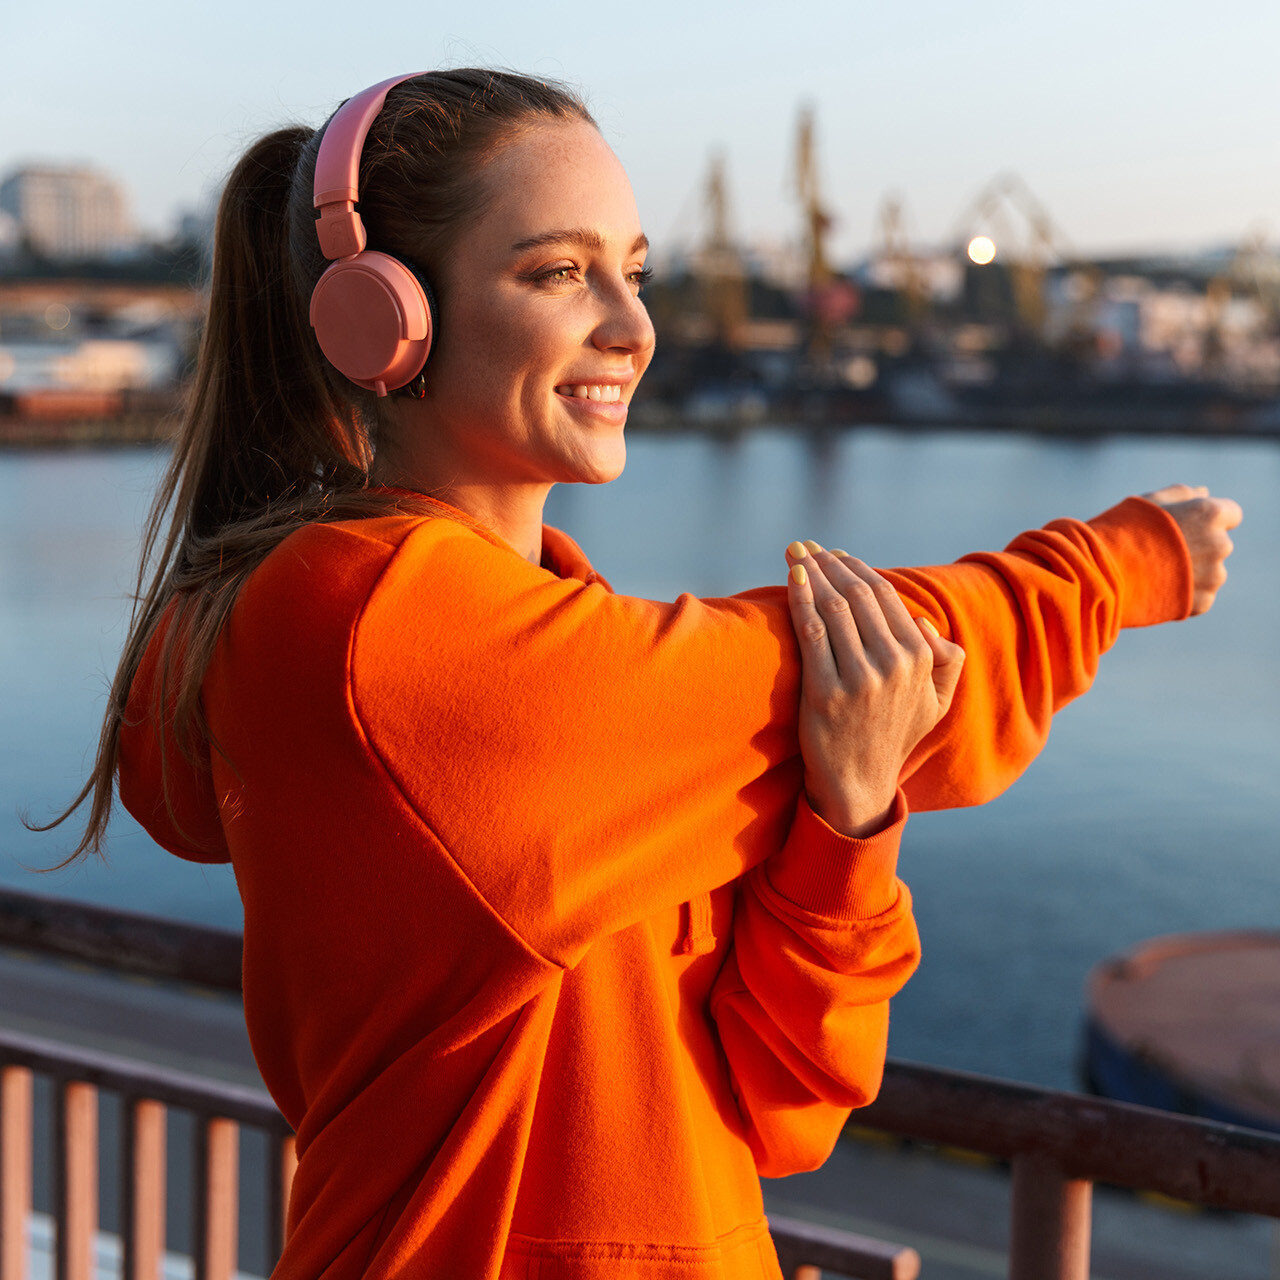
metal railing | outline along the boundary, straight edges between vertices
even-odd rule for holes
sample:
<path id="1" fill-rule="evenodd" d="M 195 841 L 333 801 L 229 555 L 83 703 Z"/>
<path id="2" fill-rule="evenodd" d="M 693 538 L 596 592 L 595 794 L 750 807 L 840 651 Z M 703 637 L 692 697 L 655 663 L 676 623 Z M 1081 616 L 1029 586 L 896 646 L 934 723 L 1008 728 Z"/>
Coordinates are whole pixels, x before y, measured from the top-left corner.
<path id="1" fill-rule="evenodd" d="M 878 1100 L 855 1114 L 851 1127 L 983 1154 L 1011 1165 L 1010 1280 L 1088 1280 L 1092 1187 L 1096 1181 L 1153 1192 L 1181 1201 L 1280 1218 L 1280 1136 L 1088 1097 L 890 1060 Z M 155 1280 L 164 1248 L 164 1129 L 166 1108 L 189 1110 L 197 1119 L 193 1264 L 196 1280 L 228 1280 L 236 1267 L 238 1126 L 263 1129 L 268 1139 L 268 1270 L 283 1246 L 285 1211 L 295 1161 L 290 1131 L 267 1094 L 0 1031 L 0 1280 L 27 1280 L 27 1219 L 31 1211 L 32 1073 L 49 1077 L 55 1084 L 54 1201 L 56 1280 L 91 1280 L 97 1197 L 96 1091 L 117 1092 L 128 1115 L 121 1144 L 121 1234 L 125 1280 Z M 238 991 L 240 940 L 237 934 L 0 891 L 0 942 L 132 972 Z M 789 1280 L 817 1280 L 819 1270 L 860 1280 L 915 1280 L 921 1261 L 912 1249 L 775 1216 L 770 1226 Z"/>
<path id="2" fill-rule="evenodd" d="M 50 1152 L 53 1172 L 54 1274 L 60 1280 L 94 1280 L 99 1193 L 98 1106 L 100 1090 L 119 1095 L 124 1120 L 119 1147 L 120 1241 L 124 1280 L 157 1280 L 165 1252 L 166 1192 L 166 1126 L 169 1109 L 188 1111 L 195 1119 L 192 1261 L 196 1280 L 229 1280 L 236 1270 L 239 1225 L 238 1168 L 240 1126 L 264 1130 L 268 1146 L 266 1226 L 269 1265 L 274 1264 L 283 1246 L 288 1195 L 296 1163 L 292 1132 L 266 1092 L 221 1083 L 0 1029 L 0 1277 L 4 1280 L 27 1280 L 30 1249 L 29 1229 L 33 1205 L 34 1077 L 45 1076 L 53 1083 L 53 1139 Z"/>
<path id="3" fill-rule="evenodd" d="M 1010 1255 L 1010 1280 L 1088 1280 L 1093 1183 L 1100 1182 L 1159 1194 L 1182 1202 L 1280 1218 L 1280 1136 L 1077 1094 L 1056 1091 L 910 1063 L 890 1061 L 877 1101 L 855 1114 L 850 1127 L 870 1129 L 945 1147 L 980 1153 L 1009 1163 L 1012 1169 Z"/>

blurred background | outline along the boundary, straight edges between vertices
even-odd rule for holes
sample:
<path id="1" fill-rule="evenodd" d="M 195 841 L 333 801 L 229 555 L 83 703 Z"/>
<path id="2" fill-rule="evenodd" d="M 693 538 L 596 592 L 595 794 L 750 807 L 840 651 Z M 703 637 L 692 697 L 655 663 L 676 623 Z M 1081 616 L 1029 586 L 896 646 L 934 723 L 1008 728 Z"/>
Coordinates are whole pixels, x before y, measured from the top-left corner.
<path id="1" fill-rule="evenodd" d="M 498 2 L 468 13 L 386 3 L 374 29 L 324 6 L 230 4 L 186 10 L 135 0 L 109 11 L 73 0 L 53 11 L 26 5 L 7 15 L 0 144 L 0 410 L 69 434 L 71 419 L 119 417 L 115 434 L 142 432 L 191 361 L 219 183 L 239 152 L 258 133 L 294 120 L 319 124 L 342 97 L 405 66 L 501 65 L 565 80 L 583 92 L 632 175 L 660 274 L 649 298 L 662 340 L 640 416 L 654 422 L 750 422 L 766 418 L 1110 429 L 1269 428 L 1280 383 L 1280 265 L 1271 245 L 1280 180 L 1269 52 L 1280 35 L 1280 16 L 1261 3 L 994 5 L 743 4 L 728 13 L 660 1 L 626 13 Z"/>
<path id="2" fill-rule="evenodd" d="M 294 120 L 319 125 L 345 95 L 402 70 L 482 64 L 558 78 L 581 90 L 630 173 L 651 242 L 658 356 L 632 411 L 629 469 L 612 486 L 554 491 L 548 517 L 575 535 L 616 589 L 642 595 L 723 594 L 783 579 L 785 543 L 810 536 L 882 564 L 943 562 L 1060 515 L 1088 517 L 1126 495 L 1177 481 L 1208 484 L 1245 506 L 1230 583 L 1207 618 L 1122 637 L 1089 697 L 1063 712 L 1048 749 L 1010 794 L 975 812 L 918 815 L 909 823 L 901 871 L 915 891 L 926 959 L 893 1011 L 893 1054 L 1060 1087 L 1080 1086 L 1085 976 L 1108 957 L 1162 933 L 1273 928 L 1280 917 L 1280 683 L 1277 679 L 1280 447 L 1280 9 L 1259 3 L 822 3 L 584 7 L 565 3 L 423 6 L 385 0 L 375 17 L 333 4 L 65 3 L 6 11 L 0 113 L 0 885 L 238 928 L 240 906 L 229 871 L 179 865 L 122 817 L 108 859 L 39 876 L 74 843 L 73 825 L 32 836 L 17 817 L 47 818 L 79 790 L 128 618 L 138 535 L 199 340 L 216 202 L 223 175 L 254 136 Z M 1251 1227 L 1215 1247 L 1214 1275 L 1262 1274 L 1268 1238 Z M 1280 1069 L 1259 1087 L 1280 1109 Z M 1149 1274 L 1183 1275 L 1168 1258 Z"/>

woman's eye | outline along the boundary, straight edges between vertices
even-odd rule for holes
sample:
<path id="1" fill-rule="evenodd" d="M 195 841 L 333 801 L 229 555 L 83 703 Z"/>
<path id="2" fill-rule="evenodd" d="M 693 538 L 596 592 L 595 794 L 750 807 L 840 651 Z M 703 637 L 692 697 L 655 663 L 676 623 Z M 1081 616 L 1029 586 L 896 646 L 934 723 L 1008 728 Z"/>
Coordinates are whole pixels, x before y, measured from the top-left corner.
<path id="1" fill-rule="evenodd" d="M 638 290 L 641 290 L 651 282 L 654 274 L 652 268 L 646 267 L 629 273 L 628 279 L 636 286 Z"/>
<path id="2" fill-rule="evenodd" d="M 563 265 L 547 269 L 539 273 L 536 278 L 541 282 L 552 283 L 572 282 L 578 276 L 578 268 L 573 265 Z"/>

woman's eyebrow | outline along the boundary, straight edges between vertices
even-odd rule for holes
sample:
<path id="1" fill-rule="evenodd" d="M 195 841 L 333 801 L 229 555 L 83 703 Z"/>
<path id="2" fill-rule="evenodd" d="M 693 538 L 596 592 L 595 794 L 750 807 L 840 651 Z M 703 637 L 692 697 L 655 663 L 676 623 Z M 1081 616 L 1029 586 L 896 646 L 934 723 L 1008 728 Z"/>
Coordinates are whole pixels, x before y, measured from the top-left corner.
<path id="1" fill-rule="evenodd" d="M 571 245 L 595 252 L 601 252 L 607 247 L 604 238 L 598 231 L 585 228 L 552 229 L 518 241 L 512 247 L 512 253 L 520 253 L 531 249 L 545 247 L 551 245 Z M 633 254 L 649 248 L 648 238 L 642 232 L 633 243 L 629 251 Z"/>

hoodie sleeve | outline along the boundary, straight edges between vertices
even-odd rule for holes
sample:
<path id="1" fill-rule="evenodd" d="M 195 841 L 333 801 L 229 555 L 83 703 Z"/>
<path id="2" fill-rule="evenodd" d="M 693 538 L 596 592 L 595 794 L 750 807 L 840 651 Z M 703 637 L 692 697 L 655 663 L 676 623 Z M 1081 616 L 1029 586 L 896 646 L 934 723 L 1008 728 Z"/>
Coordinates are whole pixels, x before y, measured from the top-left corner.
<path id="1" fill-rule="evenodd" d="M 856 840 L 832 830 L 800 796 L 791 830 L 784 847 L 745 877 L 736 901 L 732 945 L 712 992 L 710 1006 L 758 1170 L 765 1176 L 778 1177 L 818 1167 L 827 1158 L 852 1109 L 869 1103 L 878 1091 L 887 1050 L 888 1002 L 915 970 L 920 953 L 909 891 L 895 876 L 899 843 L 906 817 L 906 802 L 900 791 L 888 827 L 872 836 Z"/>
<path id="2" fill-rule="evenodd" d="M 614 595 L 601 583 L 558 577 L 448 521 L 425 521 L 403 541 L 367 600 L 351 646 L 348 699 L 364 737 L 405 799 L 492 908 L 541 956 L 572 965 L 594 939 L 736 879 L 783 845 L 802 779 L 795 732 L 800 665 L 782 587 L 721 600 L 681 599 L 665 604 Z M 907 762 L 903 786 L 913 809 L 981 803 L 1007 786 L 1043 746 L 1052 712 L 1088 687 L 1098 660 L 1122 627 L 1184 616 L 1190 603 L 1190 564 L 1177 525 L 1153 504 L 1132 499 L 1089 524 L 1066 520 L 1020 537 L 1003 553 L 970 557 L 954 566 L 889 573 L 914 612 L 924 612 L 967 649 L 966 667 L 950 713 Z"/>
<path id="3" fill-rule="evenodd" d="M 1090 521 L 1060 520 L 1020 535 L 1001 553 L 975 553 L 948 567 L 886 571 L 913 613 L 928 614 L 943 635 L 964 647 L 967 658 L 954 705 L 942 723 L 920 743 L 904 768 L 903 784 L 913 811 L 978 805 L 1001 793 L 1021 774 L 1046 743 L 1052 715 L 1091 686 L 1101 655 L 1115 643 L 1121 629 L 1183 619 L 1191 612 L 1193 579 L 1189 552 L 1176 523 L 1166 511 L 1142 498 L 1130 498 Z"/>

